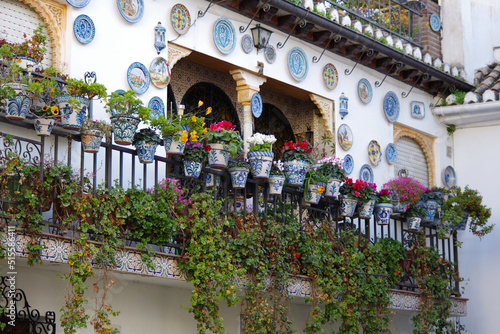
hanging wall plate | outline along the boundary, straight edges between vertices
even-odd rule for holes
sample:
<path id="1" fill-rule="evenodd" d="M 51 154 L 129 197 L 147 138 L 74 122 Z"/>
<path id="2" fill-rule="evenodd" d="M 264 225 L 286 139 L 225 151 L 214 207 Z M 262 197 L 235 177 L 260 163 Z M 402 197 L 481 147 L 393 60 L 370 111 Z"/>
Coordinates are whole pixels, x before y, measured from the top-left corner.
<path id="1" fill-rule="evenodd" d="M 352 173 L 354 169 L 354 162 L 353 157 L 349 154 L 347 154 L 344 158 L 343 166 L 344 170 L 348 175 Z"/>
<path id="2" fill-rule="evenodd" d="M 215 45 L 220 52 L 227 55 L 231 53 L 234 49 L 236 45 L 236 37 L 235 30 L 231 22 L 224 18 L 219 18 L 215 23 L 213 29 L 213 38 Z"/>
<path id="3" fill-rule="evenodd" d="M 144 12 L 144 5 L 143 0 L 116 0 L 119 11 L 123 18 L 128 22 L 135 23 L 141 20 L 143 16 Z"/>
<path id="4" fill-rule="evenodd" d="M 91 0 L 66 0 L 67 2 L 67 3 L 76 8 L 82 8 L 88 5 L 90 1 Z"/>
<path id="5" fill-rule="evenodd" d="M 370 162 L 375 166 L 379 165 L 382 159 L 382 155 L 381 148 L 378 142 L 374 140 L 371 140 L 368 146 L 368 154 Z"/>
<path id="6" fill-rule="evenodd" d="M 328 89 L 335 89 L 338 83 L 338 74 L 337 70 L 333 64 L 329 63 L 328 62 L 323 69 L 323 80 L 325 84 Z"/>
<path id="7" fill-rule="evenodd" d="M 411 116 L 418 119 L 423 119 L 425 116 L 425 104 L 422 102 L 412 101 L 410 105 L 411 112 Z"/>
<path id="8" fill-rule="evenodd" d="M 295 47 L 290 50 L 288 57 L 288 68 L 292 78 L 299 82 L 305 79 L 308 73 L 308 64 L 307 57 L 304 51 L 301 48 Z"/>
<path id="9" fill-rule="evenodd" d="M 191 17 L 189 12 L 187 8 L 182 4 L 177 4 L 172 7 L 170 18 L 172 26 L 177 33 L 182 34 L 187 33 L 190 27 L 191 23 Z"/>
<path id="10" fill-rule="evenodd" d="M 386 158 L 389 164 L 394 164 L 397 160 L 397 151 L 396 147 L 393 143 L 389 143 L 386 148 Z"/>
<path id="11" fill-rule="evenodd" d="M 252 113 L 255 118 L 259 118 L 261 116 L 263 108 L 263 105 L 261 95 L 257 92 L 258 93 L 254 93 L 251 99 L 251 107 Z"/>
<path id="12" fill-rule="evenodd" d="M 391 122 L 395 122 L 397 121 L 399 116 L 400 106 L 399 101 L 397 96 L 394 92 L 390 91 L 386 94 L 386 95 L 383 102 L 383 107 L 386 118 Z"/>
<path id="13" fill-rule="evenodd" d="M 242 48 L 245 53 L 250 54 L 252 51 L 254 46 L 253 43 L 252 38 L 250 34 L 246 34 L 242 36 L 241 43 Z"/>
<path id="14" fill-rule="evenodd" d="M 438 32 L 441 28 L 441 21 L 439 15 L 435 13 L 432 13 L 429 19 L 429 24 L 431 28 L 434 32 Z"/>
<path id="15" fill-rule="evenodd" d="M 152 98 L 151 98 L 148 104 L 148 108 L 152 109 L 151 110 L 151 116 L 155 117 L 156 118 L 161 115 L 164 115 L 165 111 L 165 107 L 164 103 L 162 99 L 156 96 Z"/>
<path id="16" fill-rule="evenodd" d="M 367 79 L 363 78 L 358 83 L 358 94 L 362 102 L 366 103 L 367 104 L 372 100 L 373 94 L 372 87 L 370 83 Z"/>
<path id="17" fill-rule="evenodd" d="M 456 186 L 456 174 L 454 168 L 451 166 L 447 166 L 443 171 L 442 177 L 444 185 L 448 188 L 452 188 Z"/>
<path id="18" fill-rule="evenodd" d="M 161 89 L 167 87 L 171 79 L 171 75 L 169 65 L 166 59 L 162 57 L 157 57 L 153 59 L 150 65 L 149 72 L 151 80 L 154 86 Z"/>
<path id="19" fill-rule="evenodd" d="M 83 44 L 88 44 L 94 39 L 95 35 L 95 28 L 94 24 L 92 20 L 89 16 L 81 14 L 77 17 L 74 22 L 73 28 L 74 30 L 74 34 L 78 41 Z"/>
<path id="20" fill-rule="evenodd" d="M 150 78 L 149 73 L 147 69 L 143 64 L 138 62 L 133 62 L 129 67 L 127 73 L 127 80 L 130 87 L 133 90 L 138 94 L 143 94 L 148 90 L 150 83 Z"/>
<path id="21" fill-rule="evenodd" d="M 339 126 L 337 134 L 339 144 L 341 148 L 347 151 L 348 150 L 352 147 L 353 143 L 353 134 L 350 128 L 347 124 L 343 124 Z"/>
<path id="22" fill-rule="evenodd" d="M 272 64 L 275 62 L 276 58 L 276 51 L 273 45 L 268 45 L 265 50 L 264 54 L 266 59 L 268 62 L 268 63 Z"/>
<path id="23" fill-rule="evenodd" d="M 360 172 L 359 179 L 366 182 L 373 183 L 374 179 L 374 176 L 372 168 L 367 164 L 366 164 L 361 167 Z"/>

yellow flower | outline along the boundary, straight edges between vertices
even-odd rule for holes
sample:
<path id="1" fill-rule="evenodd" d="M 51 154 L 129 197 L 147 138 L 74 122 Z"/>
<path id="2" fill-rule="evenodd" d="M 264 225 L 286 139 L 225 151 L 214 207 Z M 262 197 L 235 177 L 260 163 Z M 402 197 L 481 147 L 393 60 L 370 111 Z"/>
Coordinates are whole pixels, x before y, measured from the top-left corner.
<path id="1" fill-rule="evenodd" d="M 208 107 L 206 111 L 206 115 L 209 115 L 212 111 L 212 107 Z"/>
<path id="2" fill-rule="evenodd" d="M 203 133 L 207 133 L 208 132 L 208 128 L 204 128 Z"/>
<path id="3" fill-rule="evenodd" d="M 190 134 L 191 138 L 190 136 L 190 141 L 194 142 L 198 141 L 199 136 L 197 136 L 197 131 L 192 131 Z"/>
<path id="4" fill-rule="evenodd" d="M 198 107 L 200 107 L 205 103 L 203 101 L 199 100 L 198 105 Z"/>
<path id="5" fill-rule="evenodd" d="M 44 112 L 48 110 L 49 108 L 49 106 L 45 105 L 42 107 L 42 111 L 44 111 Z"/>
<path id="6" fill-rule="evenodd" d="M 205 127 L 206 123 L 204 122 L 203 121 L 202 127 Z"/>
<path id="7" fill-rule="evenodd" d="M 188 133 L 185 129 L 182 133 L 180 140 L 181 140 L 181 143 L 186 143 L 188 140 Z"/>
<path id="8" fill-rule="evenodd" d="M 321 187 L 318 187 L 316 192 L 319 194 L 323 193 L 325 190 L 325 188 L 323 186 L 319 186 Z"/>
<path id="9" fill-rule="evenodd" d="M 196 117 L 194 114 L 191 119 L 191 122 L 195 123 L 196 121 Z"/>
<path id="10" fill-rule="evenodd" d="M 325 300 L 326 299 L 328 298 L 328 294 L 326 292 L 324 295 Z"/>
<path id="11" fill-rule="evenodd" d="M 75 265 L 74 264 L 74 261 L 71 261 L 70 259 L 69 264 L 71 266 Z"/>
<path id="12" fill-rule="evenodd" d="M 22 61 L 22 59 L 21 58 L 17 58 L 16 61 L 17 63 L 21 63 Z"/>
<path id="13" fill-rule="evenodd" d="M 59 110 L 57 106 L 52 106 L 51 109 L 51 113 L 56 116 L 59 115 Z"/>

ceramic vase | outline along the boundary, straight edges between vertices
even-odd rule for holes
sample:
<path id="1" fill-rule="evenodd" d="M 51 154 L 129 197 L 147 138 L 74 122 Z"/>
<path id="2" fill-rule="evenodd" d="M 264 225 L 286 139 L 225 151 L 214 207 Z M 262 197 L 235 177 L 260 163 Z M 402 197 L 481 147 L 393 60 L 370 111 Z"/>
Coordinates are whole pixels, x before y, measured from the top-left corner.
<path id="1" fill-rule="evenodd" d="M 353 216 L 356 209 L 357 203 L 357 199 L 341 196 L 340 201 L 340 215 L 343 216 L 347 216 L 351 217 Z"/>
<path id="2" fill-rule="evenodd" d="M 34 127 L 37 135 L 40 136 L 48 136 L 50 135 L 54 125 L 55 120 L 54 119 L 44 118 L 37 118 L 34 123 Z"/>
<path id="3" fill-rule="evenodd" d="M 29 111 L 31 103 L 31 99 L 26 95 L 27 85 L 19 83 L 8 83 L 4 85 L 10 87 L 15 90 L 16 96 L 5 100 L 5 111 L 7 119 L 13 121 L 23 121 L 26 117 Z"/>
<path id="4" fill-rule="evenodd" d="M 202 168 L 203 163 L 195 161 L 185 160 L 183 162 L 184 169 L 184 173 L 187 178 L 197 178 L 200 176 Z"/>
<path id="5" fill-rule="evenodd" d="M 187 143 L 182 143 L 181 138 L 182 132 L 180 132 L 175 135 L 166 136 L 164 139 L 164 145 L 166 153 L 166 154 L 174 156 L 177 155 L 182 155 L 184 151 L 186 144 Z"/>
<path id="6" fill-rule="evenodd" d="M 375 205 L 375 219 L 377 224 L 380 225 L 389 225 L 390 221 L 390 218 L 393 211 L 393 204 L 391 203 L 379 203 Z"/>
<path id="7" fill-rule="evenodd" d="M 428 220 L 434 220 L 437 211 L 438 205 L 439 204 L 435 201 L 433 200 L 429 200 L 422 204 L 426 211 L 426 217 L 423 219 Z"/>
<path id="8" fill-rule="evenodd" d="M 272 175 L 268 177 L 269 189 L 269 195 L 281 195 L 285 180 L 285 177 L 277 175 Z"/>
<path id="9" fill-rule="evenodd" d="M 133 116 L 121 115 L 115 115 L 110 117 L 111 122 L 113 130 L 114 138 L 114 143 L 121 145 L 130 145 L 132 142 L 135 133 L 140 122 L 139 118 Z"/>
<path id="10" fill-rule="evenodd" d="M 212 143 L 214 144 L 210 144 L 211 148 L 210 153 L 209 151 L 208 159 L 210 167 L 214 169 L 222 169 L 226 168 L 230 157 L 230 152 L 226 150 L 226 148 L 224 144 L 218 143 Z"/>
<path id="11" fill-rule="evenodd" d="M 367 202 L 361 203 L 360 204 L 358 208 L 359 210 L 359 218 L 370 218 L 372 217 L 375 205 L 375 200 L 368 200 Z"/>
<path id="12" fill-rule="evenodd" d="M 93 153 L 97 153 L 99 150 L 103 136 L 104 136 L 104 132 L 97 128 L 90 128 L 82 131 L 81 134 L 82 145 L 84 152 Z"/>
<path id="13" fill-rule="evenodd" d="M 299 160 L 296 159 L 292 160 L 288 160 L 284 161 L 284 171 L 286 175 L 286 181 L 289 186 L 296 187 L 300 187 L 303 185 L 306 175 L 309 170 L 311 165 L 308 161 L 304 160 Z"/>
<path id="14" fill-rule="evenodd" d="M 337 198 L 339 194 L 339 192 L 340 186 L 342 181 L 339 179 L 330 179 L 326 186 L 326 189 L 324 194 L 325 198 Z"/>
<path id="15" fill-rule="evenodd" d="M 322 185 L 316 184 L 309 184 L 305 200 L 306 203 L 313 204 L 318 204 L 321 199 L 322 195 L 322 192 L 318 191 Z"/>
<path id="16" fill-rule="evenodd" d="M 408 230 L 417 231 L 419 230 L 422 218 L 418 217 L 408 217 L 407 220 L 407 224 Z"/>
<path id="17" fill-rule="evenodd" d="M 466 229 L 469 217 L 469 213 L 467 211 L 464 215 L 462 220 L 457 224 L 456 224 L 455 228 L 456 230 L 465 231 Z"/>
<path id="18" fill-rule="evenodd" d="M 393 201 L 393 212 L 396 213 L 405 213 L 409 206 L 409 203 L 397 201 Z"/>
<path id="19" fill-rule="evenodd" d="M 245 188 L 246 183 L 249 172 L 249 168 L 237 167 L 233 167 L 228 169 L 229 173 L 230 173 L 232 182 L 233 188 L 237 189 L 241 189 Z"/>
<path id="20" fill-rule="evenodd" d="M 59 109 L 61 116 L 61 126 L 66 129 L 71 130 L 79 130 L 82 124 L 89 106 L 90 104 L 90 100 L 77 96 L 64 95 L 57 97 L 57 101 Z M 81 103 L 79 108 L 74 108 L 67 102 L 71 98 L 76 100 Z"/>
<path id="21" fill-rule="evenodd" d="M 155 143 L 141 141 L 136 144 L 135 145 L 139 162 L 144 164 L 153 163 L 156 150 L 156 149 L 158 145 L 159 144 Z"/>
<path id="22" fill-rule="evenodd" d="M 260 180 L 268 178 L 270 173 L 274 156 L 274 153 L 269 151 L 254 151 L 248 153 L 248 160 L 250 164 L 252 173 L 253 179 Z"/>

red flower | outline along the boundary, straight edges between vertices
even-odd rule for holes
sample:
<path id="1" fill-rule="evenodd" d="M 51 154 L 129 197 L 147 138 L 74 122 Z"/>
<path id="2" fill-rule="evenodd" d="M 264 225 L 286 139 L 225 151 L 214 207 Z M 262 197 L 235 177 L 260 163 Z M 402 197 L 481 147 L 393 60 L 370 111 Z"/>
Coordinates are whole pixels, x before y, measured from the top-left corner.
<path id="1" fill-rule="evenodd" d="M 299 254 L 295 252 L 295 256 L 297 259 L 300 258 L 300 254 Z"/>
<path id="2" fill-rule="evenodd" d="M 358 196 L 359 198 L 360 194 L 359 192 L 355 192 L 354 194 L 357 198 Z"/>
<path id="3" fill-rule="evenodd" d="M 398 271 L 397 270 L 396 275 L 400 275 L 400 272 Z"/>
<path id="4" fill-rule="evenodd" d="M 211 146 L 209 145 L 203 145 L 204 150 L 208 152 L 212 151 L 211 150 Z"/>

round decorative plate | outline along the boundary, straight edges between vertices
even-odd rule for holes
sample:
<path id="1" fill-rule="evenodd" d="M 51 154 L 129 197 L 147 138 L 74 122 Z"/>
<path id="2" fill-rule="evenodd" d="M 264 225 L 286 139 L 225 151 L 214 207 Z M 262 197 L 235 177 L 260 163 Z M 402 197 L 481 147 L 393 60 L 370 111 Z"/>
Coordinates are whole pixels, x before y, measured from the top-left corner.
<path id="1" fill-rule="evenodd" d="M 90 1 L 91 0 L 66 0 L 67 2 L 67 3 L 76 8 L 82 8 L 88 5 Z"/>
<path id="2" fill-rule="evenodd" d="M 448 188 L 452 188 L 456 186 L 456 174 L 454 169 L 452 166 L 448 166 L 444 169 L 442 177 L 444 185 Z"/>
<path id="3" fill-rule="evenodd" d="M 144 13 L 144 5 L 143 0 L 116 0 L 119 11 L 123 18 L 128 22 L 135 23 L 141 20 Z"/>
<path id="4" fill-rule="evenodd" d="M 248 34 L 246 34 L 242 36 L 241 43 L 242 48 L 244 52 L 248 54 L 252 52 L 254 46 L 253 44 L 252 37 Z"/>
<path id="5" fill-rule="evenodd" d="M 393 143 L 389 143 L 386 148 L 386 158 L 389 164 L 393 164 L 396 162 L 397 158 L 397 151 L 396 147 Z"/>
<path id="6" fill-rule="evenodd" d="M 263 108 L 263 105 L 261 95 L 257 92 L 258 93 L 254 93 L 251 99 L 251 107 L 252 113 L 255 118 L 259 118 L 261 116 Z"/>
<path id="7" fill-rule="evenodd" d="M 266 47 L 265 52 L 265 57 L 268 62 L 268 63 L 272 64 L 275 62 L 276 58 L 276 52 L 275 48 L 271 45 L 270 45 Z"/>
<path id="8" fill-rule="evenodd" d="M 327 64 L 326 64 L 323 70 L 323 78 L 324 82 L 328 89 L 335 89 L 338 83 L 338 74 L 337 70 L 333 64 L 329 63 Z"/>
<path id="9" fill-rule="evenodd" d="M 373 183 L 374 179 L 374 176 L 372 168 L 368 164 L 364 164 L 361 168 L 360 170 L 360 174 L 359 179 L 366 182 Z"/>
<path id="10" fill-rule="evenodd" d="M 379 165 L 382 159 L 382 154 L 380 146 L 378 142 L 374 140 L 371 140 L 368 146 L 368 153 L 370 162 L 375 166 Z"/>
<path id="11" fill-rule="evenodd" d="M 353 157 L 349 154 L 347 154 L 344 158 L 343 166 L 344 170 L 348 175 L 352 173 L 354 169 L 354 162 Z"/>
<path id="12" fill-rule="evenodd" d="M 300 81 L 304 80 L 307 75 L 308 71 L 308 66 L 307 57 L 304 51 L 301 48 L 295 47 L 290 50 L 288 57 L 288 68 L 291 75 L 296 81 Z"/>
<path id="13" fill-rule="evenodd" d="M 154 86 L 161 89 L 167 87 L 170 81 L 171 77 L 170 69 L 167 60 L 162 57 L 157 57 L 150 63 L 149 74 L 152 82 Z"/>
<path id="14" fill-rule="evenodd" d="M 383 103 L 383 107 L 385 115 L 389 122 L 396 122 L 399 116 L 400 107 L 398 98 L 394 92 L 393 91 L 389 91 L 385 96 Z"/>
<path id="15" fill-rule="evenodd" d="M 441 27 L 441 21 L 439 15 L 435 13 L 432 13 L 429 19 L 429 24 L 432 30 L 435 32 L 439 31 Z"/>
<path id="16" fill-rule="evenodd" d="M 367 104 L 372 100 L 373 94 L 372 87 L 370 83 L 367 79 L 363 78 L 358 82 L 358 94 L 362 102 L 366 103 Z"/>
<path id="17" fill-rule="evenodd" d="M 156 118 L 161 115 L 164 115 L 165 110 L 165 106 L 163 100 L 160 98 L 156 96 L 152 98 L 151 98 L 148 104 L 148 108 L 152 109 L 151 110 L 151 115 Z"/>
<path id="18" fill-rule="evenodd" d="M 182 34 L 187 33 L 190 27 L 191 23 L 191 19 L 190 14 L 187 8 L 182 4 L 177 4 L 172 7 L 170 18 L 172 26 L 177 33 Z"/>
<path id="19" fill-rule="evenodd" d="M 73 27 L 75 36 L 80 43 L 84 44 L 88 44 L 94 39 L 95 35 L 95 28 L 94 24 L 92 20 L 89 16 L 82 14 L 75 19 Z"/>
<path id="20" fill-rule="evenodd" d="M 138 94 L 143 94 L 148 90 L 150 83 L 150 78 L 149 73 L 147 69 L 143 64 L 138 62 L 133 62 L 129 67 L 127 73 L 127 80 L 130 87 L 133 90 Z"/>
<path id="21" fill-rule="evenodd" d="M 217 48 L 221 53 L 226 54 L 230 54 L 234 50 L 236 43 L 236 36 L 234 28 L 231 22 L 224 18 L 219 18 L 215 23 L 213 29 L 213 36 L 214 42 Z"/>
<path id="22" fill-rule="evenodd" d="M 352 132 L 350 128 L 347 124 L 343 124 L 338 127 L 337 137 L 338 141 L 341 148 L 347 151 L 348 150 L 352 147 L 353 143 L 353 136 Z"/>

